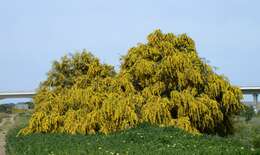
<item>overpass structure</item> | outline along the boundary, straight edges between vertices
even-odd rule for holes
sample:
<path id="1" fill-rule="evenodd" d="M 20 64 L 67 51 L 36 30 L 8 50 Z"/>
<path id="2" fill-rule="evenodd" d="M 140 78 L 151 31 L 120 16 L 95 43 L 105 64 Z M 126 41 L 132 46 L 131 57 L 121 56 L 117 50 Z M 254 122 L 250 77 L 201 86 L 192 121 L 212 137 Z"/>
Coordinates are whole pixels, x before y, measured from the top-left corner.
<path id="1" fill-rule="evenodd" d="M 245 104 L 247 104 L 251 105 L 258 111 L 260 111 L 260 102 L 258 102 L 258 96 L 260 93 L 260 86 L 252 86 L 248 87 L 240 87 L 240 88 L 244 95 L 252 95 L 253 97 L 253 102 L 245 102 Z M 37 93 L 34 91 L 19 91 L 15 92 L 0 92 L 0 101 L 1 99 L 12 98 L 31 98 Z"/>
<path id="2" fill-rule="evenodd" d="M 240 87 L 240 88 L 244 95 L 252 95 L 253 97 L 253 102 L 246 102 L 244 103 L 252 106 L 253 106 L 257 113 L 257 111 L 260 111 L 260 102 L 258 102 L 258 96 L 260 93 L 260 86 L 252 86 L 248 87 Z"/>
<path id="3" fill-rule="evenodd" d="M 14 98 L 31 98 L 37 93 L 33 91 L 18 91 L 16 92 L 0 92 L 0 101 L 1 99 Z"/>

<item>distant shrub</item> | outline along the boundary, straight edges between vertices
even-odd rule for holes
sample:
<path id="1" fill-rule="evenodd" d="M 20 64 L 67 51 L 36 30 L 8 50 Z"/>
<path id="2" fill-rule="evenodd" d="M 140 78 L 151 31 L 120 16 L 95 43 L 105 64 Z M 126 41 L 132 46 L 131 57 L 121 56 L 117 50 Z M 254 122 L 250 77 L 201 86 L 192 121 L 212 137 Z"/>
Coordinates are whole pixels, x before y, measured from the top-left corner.
<path id="1" fill-rule="evenodd" d="M 223 135 L 232 133 L 233 129 L 231 118 L 232 115 L 237 114 L 244 108 L 240 101 L 242 94 L 239 88 L 232 86 L 224 76 L 217 75 L 209 65 L 204 60 L 199 57 L 195 47 L 194 41 L 185 34 L 177 36 L 171 33 L 163 34 L 159 29 L 148 36 L 148 42 L 137 46 L 130 49 L 126 56 L 122 57 L 121 67 L 119 73 L 115 72 L 112 66 L 106 64 L 102 64 L 99 60 L 87 51 L 73 55 L 63 57 L 60 61 L 55 61 L 51 70 L 48 74 L 48 79 L 42 83 L 34 99 L 35 107 L 35 111 L 27 127 L 20 132 L 23 134 L 41 132 L 45 133 L 52 132 L 78 133 L 87 134 L 99 132 L 106 133 L 122 130 L 136 126 L 138 124 L 145 122 L 162 126 L 175 126 L 193 133 L 217 133 Z"/>
<path id="2" fill-rule="evenodd" d="M 34 107 L 34 103 L 32 102 L 25 102 L 22 104 L 27 104 L 29 109 L 33 109 Z"/>
<path id="3" fill-rule="evenodd" d="M 247 122 L 251 120 L 256 114 L 255 115 L 255 111 L 253 107 L 254 106 L 245 106 L 245 108 L 241 113 L 240 115 L 244 117 L 245 117 L 245 121 Z"/>
<path id="4" fill-rule="evenodd" d="M 12 109 L 14 106 L 14 104 L 4 104 L 0 105 L 0 112 L 7 113 L 12 113 Z"/>
<path id="5" fill-rule="evenodd" d="M 256 117 L 260 117 L 260 110 L 256 113 Z"/>
<path id="6" fill-rule="evenodd" d="M 0 112 L 6 112 L 7 108 L 5 106 L 1 105 L 0 106 Z"/>

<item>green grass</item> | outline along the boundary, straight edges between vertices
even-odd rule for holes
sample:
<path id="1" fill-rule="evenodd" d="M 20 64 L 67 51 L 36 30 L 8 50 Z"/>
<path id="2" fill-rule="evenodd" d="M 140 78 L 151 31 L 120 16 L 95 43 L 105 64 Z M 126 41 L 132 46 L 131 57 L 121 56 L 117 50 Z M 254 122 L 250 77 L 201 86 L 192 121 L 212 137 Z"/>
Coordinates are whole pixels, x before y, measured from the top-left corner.
<path id="1" fill-rule="evenodd" d="M 238 141 L 244 145 L 250 147 L 260 148 L 260 115 L 255 116 L 257 117 L 253 117 L 253 119 L 248 122 L 244 121 L 244 118 L 241 119 L 241 117 L 237 122 L 236 120 L 235 127 L 235 134 L 231 137 L 235 140 Z"/>
<path id="2" fill-rule="evenodd" d="M 170 154 L 211 154 L 260 154 L 260 149 L 255 148 L 251 145 L 247 145 L 242 141 L 238 140 L 237 137 L 221 138 L 223 137 L 205 135 L 201 136 L 195 136 L 187 133 L 179 129 L 173 128 L 162 128 L 145 124 L 143 124 L 136 128 L 116 133 L 105 135 L 100 134 L 83 136 L 83 135 L 50 134 L 35 134 L 27 136 L 16 137 L 18 130 L 20 129 L 16 128 L 10 131 L 7 136 L 7 154 L 12 155 L 56 155 L 62 155 L 109 154 Z M 24 126 L 26 123 L 29 116 L 22 114 L 17 117 L 18 127 Z"/>

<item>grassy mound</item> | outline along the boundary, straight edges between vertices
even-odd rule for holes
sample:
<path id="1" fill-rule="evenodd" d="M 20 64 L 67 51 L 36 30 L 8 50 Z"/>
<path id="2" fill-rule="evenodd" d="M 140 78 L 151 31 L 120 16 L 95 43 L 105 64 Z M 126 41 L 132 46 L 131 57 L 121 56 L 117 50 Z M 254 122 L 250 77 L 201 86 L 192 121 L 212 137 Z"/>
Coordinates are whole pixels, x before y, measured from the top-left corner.
<path id="1" fill-rule="evenodd" d="M 135 128 L 119 132 L 115 132 L 107 135 L 102 134 L 88 135 L 79 135 L 81 134 L 72 135 L 56 133 L 44 133 L 32 134 L 25 136 L 16 136 L 20 128 L 26 126 L 30 115 L 26 114 L 19 114 L 15 120 L 17 127 L 9 131 L 7 137 L 7 142 L 6 146 L 8 155 L 45 155 L 49 154 L 62 155 L 80 155 L 119 154 L 178 154 L 217 154 L 215 155 L 222 154 L 260 154 L 260 146 L 256 142 L 260 132 L 260 117 L 254 117 L 252 121 L 246 122 L 239 118 L 235 124 L 236 132 L 234 136 L 224 137 L 205 135 L 199 136 L 190 134 L 177 128 L 169 127 L 159 127 L 146 124 L 142 124 Z"/>
<path id="2" fill-rule="evenodd" d="M 83 135 L 50 134 L 35 134 L 19 137 L 14 136 L 18 133 L 17 129 L 10 132 L 8 136 L 7 151 L 9 155 L 44 155 L 48 154 L 63 155 L 67 155 L 74 154 L 72 155 L 99 154 L 164 154 L 162 155 L 170 154 L 195 154 L 199 155 L 206 154 L 204 155 L 212 154 L 210 155 L 219 154 L 257 154 L 258 150 L 254 150 L 250 148 L 243 147 L 242 145 L 231 139 L 212 136 L 195 136 L 187 133 L 179 129 L 170 127 L 162 128 L 154 126 L 145 125 L 141 125 L 137 127 L 129 130 L 107 135 L 100 134 L 83 136 Z"/>

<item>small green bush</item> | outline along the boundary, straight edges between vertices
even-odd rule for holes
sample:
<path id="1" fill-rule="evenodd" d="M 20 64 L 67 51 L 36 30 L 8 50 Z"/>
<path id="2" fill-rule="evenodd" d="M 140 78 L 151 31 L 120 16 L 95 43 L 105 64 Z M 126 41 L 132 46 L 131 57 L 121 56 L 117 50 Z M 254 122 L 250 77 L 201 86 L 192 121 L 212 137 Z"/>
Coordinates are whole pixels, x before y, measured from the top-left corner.
<path id="1" fill-rule="evenodd" d="M 256 115 L 256 117 L 260 118 L 260 111 L 258 111 Z"/>
<path id="2" fill-rule="evenodd" d="M 7 113 L 12 113 L 12 110 L 14 106 L 14 104 L 1 104 L 0 107 L 0 112 Z"/>
<path id="3" fill-rule="evenodd" d="M 240 115 L 244 117 L 245 117 L 245 121 L 248 122 L 249 121 L 256 115 L 254 110 L 253 106 L 245 106 L 245 108 L 241 113 Z"/>

